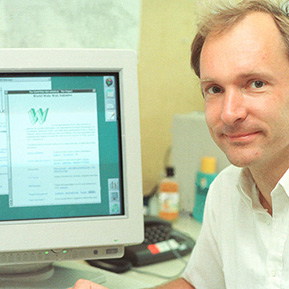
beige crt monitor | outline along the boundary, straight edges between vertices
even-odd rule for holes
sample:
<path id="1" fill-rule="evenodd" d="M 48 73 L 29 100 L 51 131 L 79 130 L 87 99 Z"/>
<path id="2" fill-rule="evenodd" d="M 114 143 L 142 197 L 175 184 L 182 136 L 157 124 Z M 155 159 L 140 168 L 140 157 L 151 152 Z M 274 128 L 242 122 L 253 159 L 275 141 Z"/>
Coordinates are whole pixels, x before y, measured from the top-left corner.
<path id="1" fill-rule="evenodd" d="M 142 190 L 140 141 L 136 54 L 126 50 L 73 49 L 0 49 L 0 288 L 63 288 L 71 286 L 73 281 L 70 277 L 66 285 L 64 275 L 51 266 L 55 261 L 106 258 L 122 257 L 125 245 L 140 243 L 143 239 Z M 86 278 L 82 275 L 75 278 Z"/>

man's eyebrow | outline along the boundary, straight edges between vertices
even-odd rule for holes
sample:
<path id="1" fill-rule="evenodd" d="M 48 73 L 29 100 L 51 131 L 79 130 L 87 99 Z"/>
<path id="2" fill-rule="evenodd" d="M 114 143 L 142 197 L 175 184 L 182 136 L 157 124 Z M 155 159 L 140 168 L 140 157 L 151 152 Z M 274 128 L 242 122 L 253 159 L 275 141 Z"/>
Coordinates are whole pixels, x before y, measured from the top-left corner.
<path id="1" fill-rule="evenodd" d="M 272 75 L 270 73 L 258 71 L 253 71 L 246 73 L 242 73 L 236 76 L 236 79 L 242 79 L 257 78 L 261 78 L 272 79 Z M 204 83 L 214 82 L 218 81 L 213 78 L 209 77 L 205 77 L 205 78 L 200 79 L 200 83 L 202 84 Z"/>
<path id="2" fill-rule="evenodd" d="M 258 77 L 265 78 L 263 77 L 268 77 L 271 75 L 265 72 L 253 71 L 248 73 L 243 73 L 239 75 L 239 78 L 241 78 L 245 79 L 253 77 L 253 78 L 257 77 L 258 79 Z"/>
<path id="3" fill-rule="evenodd" d="M 205 79 L 200 79 L 200 82 L 203 83 L 209 82 L 213 82 L 215 81 L 211 78 L 203 78 Z"/>

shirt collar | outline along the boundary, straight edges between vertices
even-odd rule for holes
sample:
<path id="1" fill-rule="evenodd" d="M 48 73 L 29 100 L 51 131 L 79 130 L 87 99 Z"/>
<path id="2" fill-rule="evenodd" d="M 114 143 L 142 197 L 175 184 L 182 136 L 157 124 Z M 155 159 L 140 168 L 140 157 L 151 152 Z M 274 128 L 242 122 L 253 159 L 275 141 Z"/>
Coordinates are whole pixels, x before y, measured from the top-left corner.
<path id="1" fill-rule="evenodd" d="M 284 188 L 284 190 L 288 197 L 289 197 L 289 169 L 287 169 L 287 170 L 278 183 Z"/>
<path id="2" fill-rule="evenodd" d="M 242 199 L 249 205 L 254 208 L 260 208 L 261 205 L 259 199 L 259 192 L 251 174 L 250 170 L 247 168 L 243 168 L 240 175 L 239 182 L 239 190 L 241 194 Z"/>
<path id="3" fill-rule="evenodd" d="M 263 209 L 262 205 L 260 204 L 259 197 L 259 191 L 254 181 L 250 171 L 248 168 L 243 168 L 240 175 L 238 187 L 241 194 L 242 199 L 248 204 L 254 208 L 257 209 Z M 279 181 L 271 193 L 272 197 L 274 193 L 278 193 L 278 190 L 280 193 L 280 189 L 285 192 L 288 197 L 289 197 L 289 169 L 288 169 Z M 281 186 L 282 188 L 279 187 Z"/>

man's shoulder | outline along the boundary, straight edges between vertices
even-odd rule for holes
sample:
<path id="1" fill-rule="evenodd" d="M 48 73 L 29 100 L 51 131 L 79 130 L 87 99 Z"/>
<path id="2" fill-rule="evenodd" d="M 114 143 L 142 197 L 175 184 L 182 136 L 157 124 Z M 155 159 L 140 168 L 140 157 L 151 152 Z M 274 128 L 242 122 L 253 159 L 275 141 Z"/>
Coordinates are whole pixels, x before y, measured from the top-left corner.
<path id="1" fill-rule="evenodd" d="M 238 188 L 238 185 L 240 181 L 240 177 L 243 169 L 232 165 L 230 165 L 219 173 L 213 182 L 210 187 L 208 196 L 207 197 L 208 201 L 215 209 L 219 208 L 219 209 L 223 210 L 223 208 L 228 208 L 239 204 L 240 196 Z"/>
<path id="2" fill-rule="evenodd" d="M 226 182 L 230 182 L 231 184 L 234 182 L 238 182 L 240 177 L 241 171 L 242 173 L 242 168 L 234 166 L 235 165 L 229 165 L 229 166 L 222 170 L 217 176 L 216 180 L 219 181 Z"/>
<path id="3" fill-rule="evenodd" d="M 240 180 L 240 176 L 243 169 L 232 165 L 229 165 L 229 166 L 222 170 L 217 176 L 213 182 L 210 187 L 210 190 L 214 196 L 213 198 L 217 198 L 221 197 L 226 199 L 228 195 L 230 195 L 237 190 L 238 185 Z"/>

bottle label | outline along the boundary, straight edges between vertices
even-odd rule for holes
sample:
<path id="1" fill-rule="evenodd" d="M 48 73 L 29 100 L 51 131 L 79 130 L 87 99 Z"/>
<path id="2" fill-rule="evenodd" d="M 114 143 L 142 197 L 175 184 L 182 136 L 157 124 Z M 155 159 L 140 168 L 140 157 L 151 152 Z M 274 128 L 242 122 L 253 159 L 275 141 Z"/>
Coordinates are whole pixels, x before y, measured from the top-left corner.
<path id="1" fill-rule="evenodd" d="M 160 208 L 159 208 L 161 212 L 172 213 L 178 213 L 179 211 L 179 195 L 176 191 L 176 193 L 172 192 L 169 193 L 165 192 L 160 192 L 159 195 L 159 202 Z"/>

